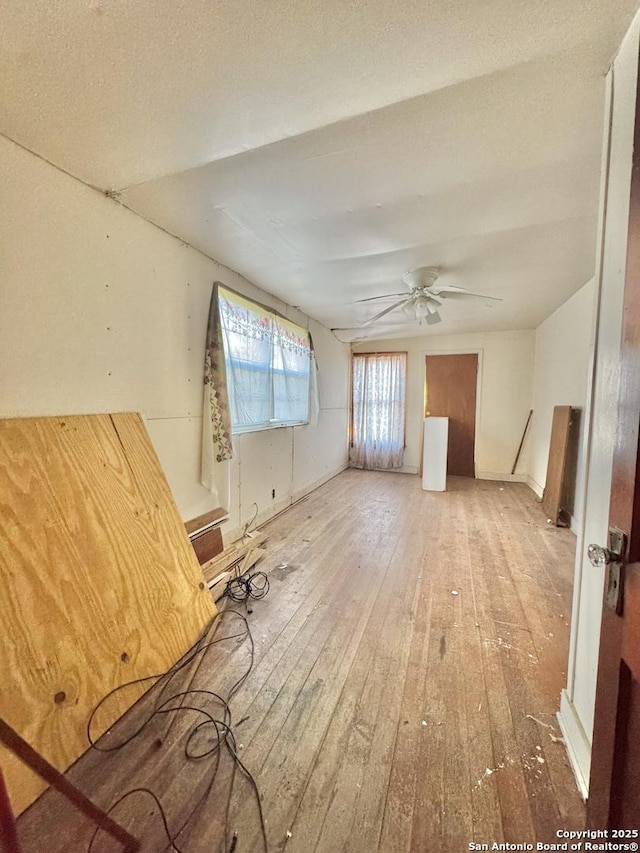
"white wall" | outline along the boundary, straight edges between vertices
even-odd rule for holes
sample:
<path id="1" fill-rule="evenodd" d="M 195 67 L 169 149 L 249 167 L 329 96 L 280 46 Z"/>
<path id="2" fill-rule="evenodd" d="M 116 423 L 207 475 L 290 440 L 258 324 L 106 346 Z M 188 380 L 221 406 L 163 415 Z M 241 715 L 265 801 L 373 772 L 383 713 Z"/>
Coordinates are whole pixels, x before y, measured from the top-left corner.
<path id="1" fill-rule="evenodd" d="M 349 347 L 337 341 L 328 330 L 218 264 L 8 140 L 0 137 L 0 332 L 0 416 L 7 417 L 133 410 L 142 412 L 183 517 L 189 519 L 213 507 L 212 497 L 199 483 L 203 359 L 209 300 L 214 279 L 277 309 L 296 322 L 311 328 L 319 364 L 321 409 L 318 426 L 265 431 L 239 437 L 233 468 L 233 505 L 227 531 L 250 519 L 256 501 L 262 519 L 347 465 Z"/>
<path id="2" fill-rule="evenodd" d="M 640 25 L 640 16 L 637 16 L 624 41 L 609 78 L 599 236 L 598 290 L 592 361 L 594 369 L 587 399 L 584 452 L 587 461 L 582 526 L 577 545 L 567 687 L 562 695 L 559 719 L 573 768 L 583 794 L 587 796 L 594 715 L 604 576 L 604 570 L 593 567 L 587 562 L 586 551 L 589 542 L 607 544 L 608 517 L 616 423 L 622 308 L 626 254 Z M 610 157 L 606 158 L 607 140 L 610 139 Z M 607 182 L 607 159 L 610 163 Z"/>
<path id="3" fill-rule="evenodd" d="M 519 464 L 515 477 L 510 474 L 529 411 L 531 398 L 534 349 L 534 331 L 520 331 L 367 341 L 353 345 L 353 352 L 408 351 L 407 408 L 407 431 L 404 471 L 414 473 L 418 470 L 424 407 L 425 356 L 429 354 L 460 352 L 479 352 L 479 385 L 477 401 L 476 456 L 476 473 L 478 477 L 504 479 L 525 479 L 526 462 Z"/>
<path id="4" fill-rule="evenodd" d="M 591 355 L 595 286 L 593 280 L 586 284 L 536 329 L 532 407 L 533 414 L 528 442 L 529 457 L 529 484 L 541 498 L 545 485 L 553 411 L 555 405 L 570 405 L 581 410 L 576 438 L 580 449 Z M 570 509 L 575 521 L 575 508 L 583 505 L 583 464 L 582 453 L 578 452 L 575 484 Z"/>

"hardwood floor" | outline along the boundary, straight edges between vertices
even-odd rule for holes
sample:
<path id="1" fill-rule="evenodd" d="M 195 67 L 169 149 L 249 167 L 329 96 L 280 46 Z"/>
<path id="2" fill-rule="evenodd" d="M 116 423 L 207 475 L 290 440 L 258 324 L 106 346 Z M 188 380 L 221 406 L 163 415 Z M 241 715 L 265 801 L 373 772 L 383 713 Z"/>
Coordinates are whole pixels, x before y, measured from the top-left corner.
<path id="1" fill-rule="evenodd" d="M 260 567 L 269 572 L 271 590 L 248 614 L 255 646 L 253 670 L 231 702 L 239 757 L 257 779 L 271 852 L 390 853 L 468 851 L 470 843 L 557 841 L 556 830 L 583 828 L 584 812 L 554 718 L 566 676 L 574 549 L 572 533 L 549 526 L 533 493 L 522 484 L 450 478 L 447 493 L 423 493 L 417 476 L 348 470 L 270 523 L 267 556 Z M 179 827 L 211 778 L 212 759 L 186 760 L 183 750 L 186 733 L 201 717 L 181 713 L 162 747 L 155 740 L 167 729 L 167 717 L 157 718 L 128 746 L 111 753 L 88 752 L 68 773 L 98 804 L 107 807 L 130 788 L 148 786 L 160 797 L 172 831 Z M 234 761 L 223 753 L 214 786 L 175 845 L 183 853 L 228 850 L 237 830 L 236 853 L 258 853 L 263 849 L 256 800 L 248 780 L 237 770 L 225 820 Z M 48 792 L 18 821 L 25 853 L 87 850 L 92 828 L 56 795 Z M 251 649 L 240 638 L 219 643 L 208 651 L 192 686 L 224 695 L 247 668 Z M 137 794 L 118 806 L 112 815 L 142 840 L 145 852 L 169 849 L 156 806 L 146 794 Z M 128 736 L 154 700 L 152 692 L 111 731 L 111 739 Z M 217 635 L 237 633 L 242 620 L 226 610 Z M 100 836 L 93 853 L 118 850 L 116 844 Z M 183 689 L 177 676 L 171 690 Z"/>

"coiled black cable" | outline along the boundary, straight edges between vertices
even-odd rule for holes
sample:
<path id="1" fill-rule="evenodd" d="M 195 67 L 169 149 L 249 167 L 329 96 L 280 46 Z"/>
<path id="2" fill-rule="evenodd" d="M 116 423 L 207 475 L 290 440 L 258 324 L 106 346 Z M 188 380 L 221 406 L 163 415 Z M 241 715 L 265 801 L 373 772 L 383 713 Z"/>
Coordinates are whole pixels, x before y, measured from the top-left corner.
<path id="1" fill-rule="evenodd" d="M 269 581 L 267 576 L 264 572 L 260 571 L 246 576 L 240 576 L 230 579 L 227 583 L 224 592 L 221 597 L 227 597 L 235 602 L 241 602 L 251 599 L 259 600 L 265 597 L 269 590 Z"/>

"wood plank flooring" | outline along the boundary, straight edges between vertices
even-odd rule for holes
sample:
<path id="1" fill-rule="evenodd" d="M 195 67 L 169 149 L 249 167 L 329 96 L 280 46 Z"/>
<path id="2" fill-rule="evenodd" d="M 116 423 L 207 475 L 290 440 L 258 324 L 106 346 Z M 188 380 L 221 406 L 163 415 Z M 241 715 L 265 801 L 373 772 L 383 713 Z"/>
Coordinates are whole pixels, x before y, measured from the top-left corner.
<path id="1" fill-rule="evenodd" d="M 474 843 L 557 841 L 556 830 L 583 828 L 584 812 L 557 728 L 555 714 L 566 677 L 574 545 L 572 533 L 549 526 L 533 493 L 522 484 L 450 478 L 447 493 L 424 493 L 416 476 L 348 470 L 270 523 L 265 569 L 270 576 L 271 592 L 248 615 L 255 646 L 253 670 L 231 702 L 238 756 L 257 780 L 270 851 L 343 853 L 459 853 Z M 161 799 L 172 832 L 180 827 L 201 795 L 196 815 L 174 843 L 181 853 L 229 851 L 236 831 L 236 853 L 259 853 L 263 848 L 256 800 L 249 782 L 224 754 L 210 792 L 213 759 L 187 760 L 184 755 L 185 735 L 200 719 L 197 712 L 180 716 L 162 747 L 155 742 L 168 725 L 166 716 L 154 721 L 125 748 L 109 753 L 88 752 L 68 774 L 99 805 L 107 807 L 130 788 L 148 787 Z M 88 850 L 92 829 L 57 796 L 49 791 L 19 819 L 24 853 Z M 248 667 L 250 646 L 239 638 L 220 643 L 208 651 L 192 686 L 224 695 Z M 155 802 L 139 793 L 114 809 L 113 816 L 140 838 L 147 853 L 169 849 Z M 108 735 L 120 739 L 131 733 L 155 700 L 151 692 Z M 227 609 L 217 635 L 237 633 L 243 623 Z M 116 851 L 115 843 L 99 836 L 92 853 Z M 183 689 L 177 676 L 170 690 Z"/>

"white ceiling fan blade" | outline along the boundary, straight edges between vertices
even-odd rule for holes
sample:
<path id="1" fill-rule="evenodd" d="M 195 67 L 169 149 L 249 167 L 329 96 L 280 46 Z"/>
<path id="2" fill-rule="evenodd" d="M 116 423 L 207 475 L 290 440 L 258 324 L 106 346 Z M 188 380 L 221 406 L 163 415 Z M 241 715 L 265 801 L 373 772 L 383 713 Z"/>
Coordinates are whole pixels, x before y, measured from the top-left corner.
<path id="1" fill-rule="evenodd" d="M 361 303 L 375 300 L 392 298 L 400 296 L 407 296 L 406 292 L 400 292 L 402 293 L 387 294 L 356 300 L 354 301 L 357 303 Z"/>
<path id="2" fill-rule="evenodd" d="M 387 314 L 407 304 L 409 304 L 414 300 L 410 299 L 403 299 L 389 307 L 384 310 L 378 314 L 368 320 L 359 327 L 362 328 L 367 326 L 382 318 Z"/>
<path id="3" fill-rule="evenodd" d="M 458 298 L 471 297 L 485 299 L 495 301 L 503 301 L 502 298 L 484 295 L 471 292 L 462 288 L 450 285 L 451 286 L 442 286 L 433 291 L 434 295 L 443 297 L 444 298 Z"/>
<path id="4" fill-rule="evenodd" d="M 457 285 L 435 284 L 435 283 L 427 288 L 431 292 L 437 295 L 444 291 L 445 292 L 468 292 L 463 288 Z"/>
<path id="5" fill-rule="evenodd" d="M 359 325 L 355 325 L 348 327 L 332 327 L 330 331 L 350 331 L 366 327 L 373 323 L 387 314 L 400 307 L 403 307 L 413 301 L 412 299 L 403 299 L 391 306 Z"/>

